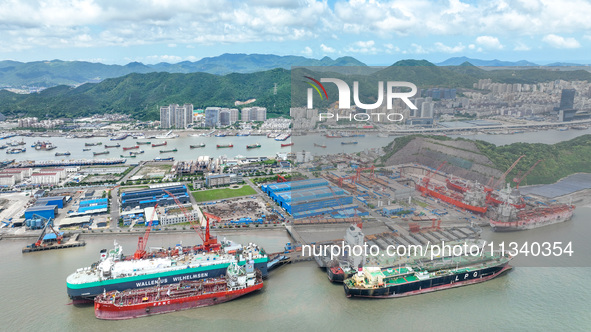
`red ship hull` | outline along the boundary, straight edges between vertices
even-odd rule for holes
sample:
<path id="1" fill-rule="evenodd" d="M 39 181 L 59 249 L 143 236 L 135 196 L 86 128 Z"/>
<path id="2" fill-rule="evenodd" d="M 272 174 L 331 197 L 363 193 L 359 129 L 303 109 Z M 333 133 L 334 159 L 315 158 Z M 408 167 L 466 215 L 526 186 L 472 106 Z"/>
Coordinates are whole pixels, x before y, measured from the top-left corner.
<path id="1" fill-rule="evenodd" d="M 194 296 L 183 298 L 168 298 L 164 300 L 140 303 L 136 304 L 119 306 L 113 303 L 95 302 L 95 316 L 100 319 L 111 320 L 118 320 L 149 316 L 159 314 L 213 305 L 229 301 L 257 290 L 259 290 L 263 287 L 263 283 L 259 283 L 252 286 L 241 289 L 231 291 L 215 292 Z"/>
<path id="2" fill-rule="evenodd" d="M 470 205 L 448 196 L 442 193 L 433 190 L 421 185 L 416 184 L 416 189 L 421 192 L 436 198 L 460 208 L 471 211 L 476 213 L 483 214 L 487 211 L 487 206 L 476 206 Z"/>
<path id="3" fill-rule="evenodd" d="M 446 183 L 448 188 L 459 192 L 463 193 L 467 192 L 469 188 L 453 182 L 448 179 L 446 179 Z"/>
<path id="4" fill-rule="evenodd" d="M 124 147 L 123 150 L 126 151 L 126 150 L 139 149 L 139 146 L 135 145 L 137 146 L 129 147 Z"/>
<path id="5" fill-rule="evenodd" d="M 508 231 L 515 231 L 531 229 L 566 221 L 571 219 L 574 212 L 575 206 L 571 205 L 559 205 L 557 206 L 553 206 L 537 208 L 527 211 L 520 211 L 517 215 L 517 220 L 505 222 L 504 221 L 490 220 L 490 224 L 493 231 L 501 232 Z"/>
<path id="6" fill-rule="evenodd" d="M 504 203 L 504 202 L 496 198 L 490 194 L 488 194 L 486 198 L 486 203 L 489 204 L 493 204 L 496 206 L 497 206 Z M 524 202 L 520 204 L 510 204 L 513 206 L 518 209 L 522 209 L 526 207 L 526 203 Z"/>
<path id="7" fill-rule="evenodd" d="M 286 147 L 294 145 L 294 143 L 289 143 L 285 144 L 281 144 L 281 147 Z"/>
<path id="8" fill-rule="evenodd" d="M 167 144 L 167 142 L 163 142 L 165 143 L 154 144 L 150 145 L 153 147 L 166 146 Z"/>

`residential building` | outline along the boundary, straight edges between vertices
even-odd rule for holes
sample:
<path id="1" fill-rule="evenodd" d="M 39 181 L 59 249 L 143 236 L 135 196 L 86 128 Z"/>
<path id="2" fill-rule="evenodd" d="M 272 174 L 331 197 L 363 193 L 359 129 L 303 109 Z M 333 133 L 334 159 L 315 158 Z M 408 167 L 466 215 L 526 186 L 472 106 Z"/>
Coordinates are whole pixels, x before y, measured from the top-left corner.
<path id="1" fill-rule="evenodd" d="M 256 121 L 266 121 L 267 117 L 267 109 L 264 107 L 260 107 L 254 106 L 256 107 L 247 107 L 242 109 L 241 118 L 241 120 L 245 122 Z"/>
<path id="2" fill-rule="evenodd" d="M 187 104 L 180 106 L 177 104 L 171 104 L 168 106 L 162 106 L 160 109 L 160 126 L 167 129 L 171 128 L 175 128 L 180 129 L 189 127 L 193 122 L 193 104 Z"/>

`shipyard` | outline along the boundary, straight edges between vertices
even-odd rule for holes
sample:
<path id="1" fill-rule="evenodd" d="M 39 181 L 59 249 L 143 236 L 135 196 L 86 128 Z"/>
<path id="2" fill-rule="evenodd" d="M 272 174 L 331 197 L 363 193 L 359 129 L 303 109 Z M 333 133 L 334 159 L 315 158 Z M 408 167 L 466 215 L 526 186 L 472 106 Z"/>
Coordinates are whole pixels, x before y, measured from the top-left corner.
<path id="1" fill-rule="evenodd" d="M 588 330 L 591 324 L 588 306 L 591 254 L 591 67 L 588 60 L 590 3 L 570 0 L 487 3 L 482 1 L 287 1 L 171 2 L 143 2 L 139 9 L 122 2 L 30 1 L 5 3 L 0 66 L 0 244 L 0 278 L 6 300 L 0 302 L 0 318 L 6 331 L 149 331 L 162 330 L 253 331 L 455 331 Z"/>

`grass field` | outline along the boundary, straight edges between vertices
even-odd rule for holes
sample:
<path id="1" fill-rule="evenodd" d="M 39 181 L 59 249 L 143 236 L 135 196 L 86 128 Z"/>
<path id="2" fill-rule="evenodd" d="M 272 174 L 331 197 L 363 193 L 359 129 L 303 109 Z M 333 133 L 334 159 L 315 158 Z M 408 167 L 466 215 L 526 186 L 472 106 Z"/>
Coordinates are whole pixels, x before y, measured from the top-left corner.
<path id="1" fill-rule="evenodd" d="M 245 185 L 238 189 L 231 189 L 227 188 L 221 189 L 216 189 L 200 191 L 192 192 L 193 195 L 196 201 L 199 202 L 215 200 L 243 196 L 252 195 L 256 194 L 256 191 L 248 185 Z"/>

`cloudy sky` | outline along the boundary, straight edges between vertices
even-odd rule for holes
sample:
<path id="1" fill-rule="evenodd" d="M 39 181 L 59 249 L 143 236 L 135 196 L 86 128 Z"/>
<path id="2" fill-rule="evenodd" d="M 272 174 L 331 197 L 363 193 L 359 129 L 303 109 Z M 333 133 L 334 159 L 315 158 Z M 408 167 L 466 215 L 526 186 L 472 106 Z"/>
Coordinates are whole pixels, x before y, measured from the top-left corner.
<path id="1" fill-rule="evenodd" d="M 406 58 L 423 59 L 438 62 L 453 56 L 465 56 L 484 59 L 520 60 L 524 59 L 543 64 L 556 61 L 591 63 L 591 2 L 580 0 L 491 0 L 487 1 L 371 0 L 255 0 L 245 1 L 209 0 L 0 0 L 0 59 L 28 61 L 57 59 L 95 61 L 118 64 L 139 61 L 145 63 L 192 61 L 225 53 L 268 53 L 282 55 L 301 55 L 315 58 L 353 56 L 368 64 L 385 65 Z"/>

